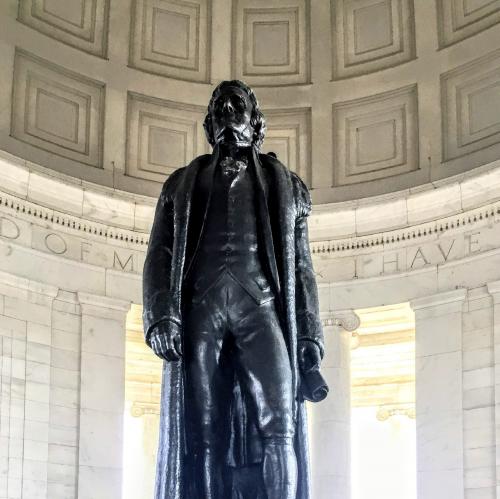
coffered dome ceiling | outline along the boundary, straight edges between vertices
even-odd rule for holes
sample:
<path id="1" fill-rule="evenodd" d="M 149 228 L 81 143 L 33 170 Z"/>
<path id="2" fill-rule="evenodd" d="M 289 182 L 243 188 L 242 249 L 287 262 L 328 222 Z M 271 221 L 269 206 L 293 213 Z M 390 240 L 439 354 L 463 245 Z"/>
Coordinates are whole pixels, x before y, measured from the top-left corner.
<path id="1" fill-rule="evenodd" d="M 3 0 L 0 4 L 0 56 L 3 64 L 0 76 L 0 148 L 16 156 L 72 177 L 144 195 L 157 195 L 166 176 L 196 155 L 209 151 L 201 126 L 212 89 L 221 79 L 240 78 L 255 88 L 269 125 L 264 151 L 272 151 L 311 186 L 315 203 L 335 202 L 391 192 L 432 182 L 485 165 L 500 157 L 500 0 L 441 0 L 421 2 L 412 0 Z"/>

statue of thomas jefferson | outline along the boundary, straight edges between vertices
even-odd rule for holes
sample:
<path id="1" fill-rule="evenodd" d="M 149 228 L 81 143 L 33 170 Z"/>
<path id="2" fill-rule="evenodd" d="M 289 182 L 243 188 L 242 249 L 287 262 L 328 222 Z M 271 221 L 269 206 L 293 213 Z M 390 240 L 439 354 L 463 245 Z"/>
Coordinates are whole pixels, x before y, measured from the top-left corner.
<path id="1" fill-rule="evenodd" d="M 260 154 L 265 132 L 265 121 L 253 91 L 241 81 L 223 81 L 213 92 L 204 125 L 213 152 L 199 157 L 173 173 L 164 184 L 157 207 L 144 269 L 144 326 L 146 342 L 164 362 L 161 409 L 161 421 L 155 499 L 309 499 L 309 484 L 306 421 L 304 399 L 318 401 L 325 397 L 328 389 L 319 372 L 323 349 L 323 335 L 319 316 L 317 291 L 308 243 L 307 217 L 311 209 L 310 196 L 304 183 L 272 155 Z"/>

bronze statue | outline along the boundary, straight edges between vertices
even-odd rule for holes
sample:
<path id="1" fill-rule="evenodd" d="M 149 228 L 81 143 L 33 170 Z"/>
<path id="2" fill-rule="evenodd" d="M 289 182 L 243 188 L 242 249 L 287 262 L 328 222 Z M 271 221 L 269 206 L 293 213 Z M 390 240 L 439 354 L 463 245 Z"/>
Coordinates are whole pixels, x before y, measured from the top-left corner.
<path id="1" fill-rule="evenodd" d="M 318 297 L 309 248 L 306 219 L 311 209 L 310 197 L 305 184 L 274 157 L 259 152 L 267 127 L 253 91 L 241 81 L 223 81 L 213 92 L 204 126 L 214 153 L 195 158 L 189 165 L 174 172 L 165 183 L 158 202 L 144 269 L 144 330 L 147 344 L 164 360 L 160 436 L 155 499 L 309 499 L 309 486 L 306 423 L 304 399 L 316 401 L 325 397 L 328 389 L 318 371 L 324 348 L 318 308 Z"/>

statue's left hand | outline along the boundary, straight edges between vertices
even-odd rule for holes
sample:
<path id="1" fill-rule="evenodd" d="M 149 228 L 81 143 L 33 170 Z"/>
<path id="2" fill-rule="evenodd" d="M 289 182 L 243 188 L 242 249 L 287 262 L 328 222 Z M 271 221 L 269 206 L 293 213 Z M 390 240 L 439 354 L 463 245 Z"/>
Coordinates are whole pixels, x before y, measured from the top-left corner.
<path id="1" fill-rule="evenodd" d="M 321 351 L 319 346 L 315 342 L 308 340 L 299 340 L 298 345 L 298 361 L 300 370 L 304 373 L 311 372 L 309 371 L 319 370 L 321 361 Z"/>

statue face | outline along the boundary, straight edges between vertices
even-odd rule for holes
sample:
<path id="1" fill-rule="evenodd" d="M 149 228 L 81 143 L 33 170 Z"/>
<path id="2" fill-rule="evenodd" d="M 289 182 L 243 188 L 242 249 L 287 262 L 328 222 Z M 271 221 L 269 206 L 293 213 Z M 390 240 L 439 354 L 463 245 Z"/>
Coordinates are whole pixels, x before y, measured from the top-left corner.
<path id="1" fill-rule="evenodd" d="M 215 141 L 217 143 L 229 144 L 241 146 L 248 146 L 252 144 L 254 132 L 254 128 L 251 124 L 251 119 L 253 107 L 249 97 L 244 90 L 237 87 L 224 87 L 215 101 L 213 105 L 212 116 L 211 116 Z"/>

